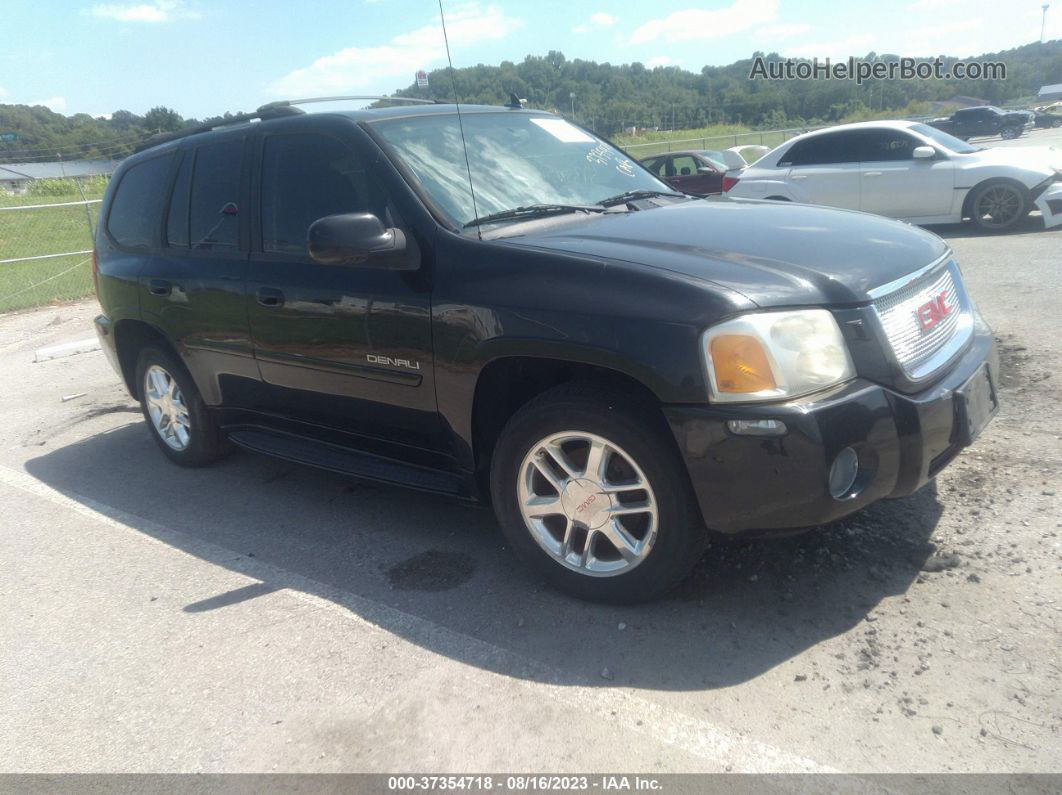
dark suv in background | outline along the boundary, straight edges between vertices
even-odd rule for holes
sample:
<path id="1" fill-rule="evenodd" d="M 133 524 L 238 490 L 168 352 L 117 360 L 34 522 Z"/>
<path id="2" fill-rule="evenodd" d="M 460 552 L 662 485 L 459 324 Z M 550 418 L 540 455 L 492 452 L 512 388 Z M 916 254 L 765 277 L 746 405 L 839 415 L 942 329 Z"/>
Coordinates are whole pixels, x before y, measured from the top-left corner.
<path id="1" fill-rule="evenodd" d="M 622 602 L 649 599 L 679 582 L 701 555 L 708 533 L 770 533 L 814 526 L 921 487 L 979 433 L 996 409 L 997 360 L 992 336 L 968 298 L 956 262 L 940 238 L 914 227 L 865 214 L 774 202 L 698 200 L 674 191 L 610 144 L 548 112 L 430 104 L 306 115 L 289 103 L 276 103 L 248 116 L 149 145 L 120 165 L 103 200 L 96 246 L 98 334 L 165 454 L 179 465 L 204 465 L 229 452 L 231 444 L 352 475 L 492 504 L 511 546 L 559 587 L 581 597 Z"/>

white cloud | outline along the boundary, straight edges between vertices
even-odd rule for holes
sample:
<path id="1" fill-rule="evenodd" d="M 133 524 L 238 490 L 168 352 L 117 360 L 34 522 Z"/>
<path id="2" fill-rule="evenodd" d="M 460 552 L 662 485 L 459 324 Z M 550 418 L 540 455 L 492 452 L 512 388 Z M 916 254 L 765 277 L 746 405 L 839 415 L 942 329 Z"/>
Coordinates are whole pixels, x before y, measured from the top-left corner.
<path id="1" fill-rule="evenodd" d="M 54 96 L 49 98 L 34 100 L 28 103 L 31 106 L 44 106 L 55 112 L 62 112 L 66 110 L 67 104 L 66 98 L 62 96 Z"/>
<path id="2" fill-rule="evenodd" d="M 776 39 L 789 38 L 806 33 L 813 29 L 810 25 L 802 23 L 778 23 L 780 24 L 768 25 L 757 31 L 757 37 L 767 39 Z"/>
<path id="3" fill-rule="evenodd" d="M 597 28 L 610 27 L 616 24 L 619 20 L 616 16 L 603 12 L 598 12 L 591 15 L 588 23 L 578 25 L 572 28 L 572 32 L 577 33 L 585 33 Z"/>
<path id="4" fill-rule="evenodd" d="M 833 62 L 851 56 L 862 56 L 874 49 L 875 37 L 871 34 L 856 34 L 840 39 L 790 47 L 784 49 L 784 55 L 802 58 L 816 58 L 823 59 L 829 57 Z"/>
<path id="5" fill-rule="evenodd" d="M 670 42 L 702 40 L 721 38 L 756 27 L 776 19 L 778 10 L 778 0 L 735 0 L 730 6 L 712 10 L 691 8 L 674 12 L 666 17 L 649 20 L 634 30 L 630 40 L 631 44 L 640 44 L 661 39 Z"/>
<path id="6" fill-rule="evenodd" d="M 0 86 L 0 98 L 2 98 L 8 96 L 8 91 L 2 86 Z"/>
<path id="7" fill-rule="evenodd" d="M 664 55 L 650 57 L 644 64 L 650 68 L 654 68 L 660 66 L 669 66 L 674 64 L 673 60 L 670 56 Z"/>
<path id="8" fill-rule="evenodd" d="M 394 37 L 388 44 L 372 47 L 350 47 L 320 58 L 308 66 L 293 70 L 268 86 L 271 94 L 280 97 L 293 97 L 338 94 L 375 85 L 381 78 L 412 77 L 415 71 L 445 59 L 446 54 L 442 27 L 434 23 Z M 451 48 L 504 38 L 523 25 L 523 20 L 506 16 L 499 7 L 491 5 L 483 9 L 477 1 L 452 8 L 447 13 L 447 32 Z"/>
<path id="9" fill-rule="evenodd" d="M 153 0 L 153 2 L 134 4 L 98 4 L 89 9 L 88 13 L 93 16 L 123 22 L 165 23 L 180 19 L 198 19 L 201 14 L 186 7 L 182 0 Z"/>

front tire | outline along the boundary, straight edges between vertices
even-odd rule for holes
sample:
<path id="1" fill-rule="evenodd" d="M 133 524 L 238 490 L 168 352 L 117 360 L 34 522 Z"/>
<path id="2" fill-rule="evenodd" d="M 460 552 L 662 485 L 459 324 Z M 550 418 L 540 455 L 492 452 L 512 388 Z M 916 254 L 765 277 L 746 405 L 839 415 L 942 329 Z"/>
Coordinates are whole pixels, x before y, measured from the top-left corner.
<path id="1" fill-rule="evenodd" d="M 1001 134 L 1001 138 L 1005 140 L 1011 140 L 1020 137 L 1023 131 L 1021 127 L 1015 126 L 1010 126 L 1002 129 Z"/>
<path id="2" fill-rule="evenodd" d="M 1030 202 L 1027 190 L 1020 184 L 1008 181 L 999 180 L 985 183 L 974 189 L 969 206 L 972 219 L 977 226 L 986 231 L 995 232 L 1004 232 L 1013 229 L 1030 211 Z"/>
<path id="3" fill-rule="evenodd" d="M 506 538 L 520 557 L 535 567 L 557 588 L 580 599 L 621 604 L 647 601 L 660 596 L 682 581 L 703 553 L 706 534 L 684 465 L 657 409 L 588 383 L 558 386 L 531 401 L 511 418 L 497 442 L 491 465 L 491 490 L 495 511 Z"/>
<path id="4" fill-rule="evenodd" d="M 180 360 L 168 351 L 154 346 L 147 346 L 142 350 L 138 359 L 136 373 L 142 411 L 153 438 L 169 459 L 182 466 L 195 467 L 207 465 L 227 455 L 233 449 L 202 400 L 189 373 Z"/>

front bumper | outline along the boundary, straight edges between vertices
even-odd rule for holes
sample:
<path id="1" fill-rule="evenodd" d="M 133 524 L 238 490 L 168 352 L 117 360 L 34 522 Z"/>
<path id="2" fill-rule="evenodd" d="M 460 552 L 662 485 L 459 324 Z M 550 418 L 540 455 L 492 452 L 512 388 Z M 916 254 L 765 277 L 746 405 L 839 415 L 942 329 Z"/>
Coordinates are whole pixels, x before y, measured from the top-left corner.
<path id="1" fill-rule="evenodd" d="M 754 405 L 733 407 L 670 405 L 663 410 L 679 445 L 707 527 L 725 533 L 782 531 L 814 526 L 836 520 L 883 498 L 909 495 L 928 482 L 971 441 L 965 420 L 965 400 L 956 393 L 987 364 L 991 384 L 998 385 L 998 354 L 991 332 L 979 325 L 965 353 L 934 386 L 911 396 L 859 378 L 825 395 L 782 405 Z M 828 470 L 836 455 L 847 447 L 853 447 L 859 456 L 859 470 L 853 495 L 835 500 L 828 488 Z M 726 422 L 738 419 L 774 419 L 784 422 L 788 431 L 782 436 L 751 436 L 731 434 Z"/>
<path id="2" fill-rule="evenodd" d="M 1051 228 L 1062 224 L 1062 182 L 1054 182 L 1039 194 L 1034 201 L 1035 207 L 1041 211 L 1044 222 L 1046 228 Z"/>

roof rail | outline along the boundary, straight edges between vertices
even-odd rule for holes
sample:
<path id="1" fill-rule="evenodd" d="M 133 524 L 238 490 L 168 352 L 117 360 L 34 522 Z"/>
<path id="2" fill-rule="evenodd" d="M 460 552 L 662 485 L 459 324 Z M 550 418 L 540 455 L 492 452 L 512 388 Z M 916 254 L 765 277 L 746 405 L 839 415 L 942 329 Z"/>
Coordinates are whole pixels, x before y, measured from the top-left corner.
<path id="1" fill-rule="evenodd" d="M 222 127 L 258 119 L 263 120 L 305 114 L 301 109 L 283 104 L 271 103 L 260 107 L 256 112 L 236 114 L 230 117 L 208 122 L 192 127 L 173 132 L 159 133 L 151 136 L 136 146 L 135 152 L 140 152 L 164 143 Z"/>
<path id="2" fill-rule="evenodd" d="M 353 100 L 369 100 L 402 102 L 416 104 L 438 104 L 438 100 L 404 97 L 372 96 L 334 96 L 274 101 L 260 106 L 255 112 L 238 114 L 225 119 L 210 122 L 173 132 L 159 133 L 144 140 L 135 149 L 136 153 L 167 142 L 225 126 L 258 119 L 264 120 L 302 114 L 306 111 L 294 106 L 311 103 Z"/>
<path id="3" fill-rule="evenodd" d="M 438 104 L 440 100 L 395 96 L 351 95 L 345 96 L 314 97 L 299 99 L 275 101 L 262 106 L 257 110 L 261 111 L 297 105 L 324 102 L 356 100 L 368 100 L 402 102 L 416 104 Z"/>

